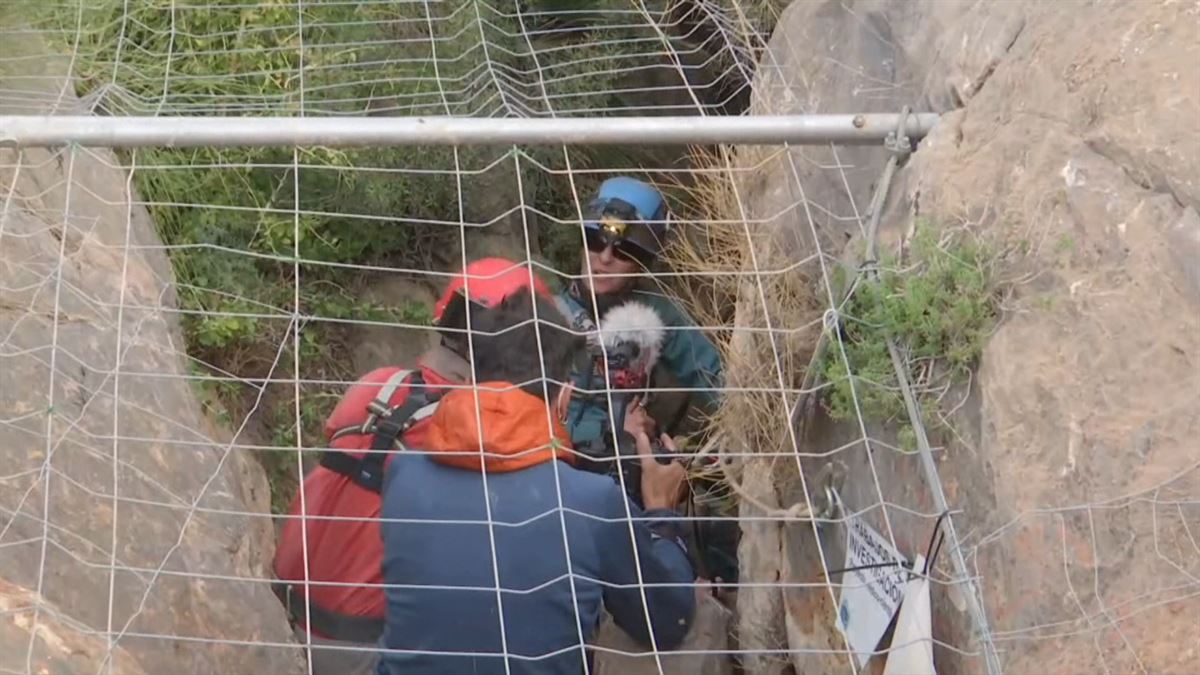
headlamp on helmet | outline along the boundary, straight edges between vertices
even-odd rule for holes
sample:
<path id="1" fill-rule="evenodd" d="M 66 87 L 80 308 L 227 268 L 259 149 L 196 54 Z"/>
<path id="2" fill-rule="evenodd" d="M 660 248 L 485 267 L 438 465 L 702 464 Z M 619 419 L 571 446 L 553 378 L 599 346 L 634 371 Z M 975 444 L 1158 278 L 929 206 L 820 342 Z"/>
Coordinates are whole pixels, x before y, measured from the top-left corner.
<path id="1" fill-rule="evenodd" d="M 669 227 L 666 205 L 660 193 L 647 183 L 628 177 L 616 177 L 606 181 L 601 185 L 596 198 L 590 204 L 584 226 L 586 243 L 589 251 L 600 252 L 611 246 L 617 255 L 649 266 L 661 253 Z"/>

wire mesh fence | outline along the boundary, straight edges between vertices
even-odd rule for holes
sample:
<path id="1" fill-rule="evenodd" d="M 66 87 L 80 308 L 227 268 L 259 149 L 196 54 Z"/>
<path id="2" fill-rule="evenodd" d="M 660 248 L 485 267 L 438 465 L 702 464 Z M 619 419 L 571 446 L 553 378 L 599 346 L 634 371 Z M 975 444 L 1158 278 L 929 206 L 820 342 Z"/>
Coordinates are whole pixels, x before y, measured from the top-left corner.
<path id="1" fill-rule="evenodd" d="M 690 521 L 737 523 L 741 533 L 735 581 L 715 581 L 724 610 L 712 609 L 711 634 L 678 650 L 634 648 L 608 633 L 589 672 L 635 667 L 614 656 L 638 649 L 647 672 L 779 671 L 788 662 L 800 672 L 871 672 L 840 632 L 848 590 L 877 588 L 886 575 L 854 576 L 849 551 L 865 524 L 908 561 L 933 557 L 934 652 L 943 673 L 995 670 L 989 651 L 1052 649 L 1067 637 L 1092 640 L 1101 669 L 1125 673 L 1142 665 L 1122 621 L 1197 593 L 1195 467 L 1125 500 L 1027 512 L 987 534 L 978 515 L 934 506 L 936 473 L 868 407 L 894 391 L 861 371 L 845 323 L 854 321 L 861 260 L 845 260 L 846 238 L 865 239 L 871 215 L 847 175 L 878 174 L 884 161 L 854 166 L 830 146 L 808 150 L 783 146 L 750 149 L 664 147 L 152 148 L 115 152 L 76 147 L 0 151 L 0 261 L 3 268 L 0 435 L 12 453 L 0 481 L 0 609 L 6 622 L 33 627 L 5 653 L 5 672 L 36 672 L 44 661 L 70 653 L 84 672 L 312 672 L 275 596 L 270 557 L 293 498 L 311 522 L 331 518 L 308 510 L 303 478 L 328 442 L 324 423 L 336 403 L 361 374 L 383 365 L 406 365 L 437 339 L 430 321 L 433 298 L 466 261 L 494 253 L 529 263 L 557 289 L 589 276 L 580 224 L 599 182 L 612 175 L 633 175 L 659 184 L 684 227 L 670 263 L 645 276 L 683 304 L 726 361 L 721 405 L 700 453 L 718 462 L 694 478 L 708 487 Z M 755 81 L 769 71 L 770 2 L 685 2 L 144 2 L 50 3 L 0 13 L 4 41 L 19 47 L 0 56 L 0 114 L 568 117 L 744 113 Z M 1000 616 L 994 633 L 964 610 L 942 614 L 937 606 L 989 605 L 989 588 L 1012 589 L 990 551 L 1029 527 L 1061 537 L 1045 568 L 1061 565 L 1072 603 L 1062 616 L 1025 626 Z M 1101 590 L 1104 548 L 1126 546 L 1094 523 L 1122 511 L 1150 529 L 1158 565 L 1139 595 L 1105 603 Z M 540 656 L 500 651 L 503 672 L 517 672 Z M 841 395 L 843 421 L 822 412 L 833 395 Z M 939 545 L 947 517 L 961 532 Z M 520 592 L 492 582 L 499 602 Z M 443 524 L 506 527 L 490 519 Z M 930 453 L 942 467 L 949 449 L 935 446 Z M 824 334 L 829 346 L 823 359 L 812 357 Z M 305 579 L 310 586 L 338 586 L 335 579 Z M 1076 568 L 1091 566 L 1090 591 Z M 573 570 L 557 582 L 587 580 Z"/>
<path id="2" fill-rule="evenodd" d="M 35 8 L 33 29 L 69 48 L 87 108 L 112 115 L 235 114 L 545 116 L 721 111 L 748 97 L 756 25 L 732 4 L 519 2 L 512 3 L 356 2 L 288 3 L 53 3 Z"/>

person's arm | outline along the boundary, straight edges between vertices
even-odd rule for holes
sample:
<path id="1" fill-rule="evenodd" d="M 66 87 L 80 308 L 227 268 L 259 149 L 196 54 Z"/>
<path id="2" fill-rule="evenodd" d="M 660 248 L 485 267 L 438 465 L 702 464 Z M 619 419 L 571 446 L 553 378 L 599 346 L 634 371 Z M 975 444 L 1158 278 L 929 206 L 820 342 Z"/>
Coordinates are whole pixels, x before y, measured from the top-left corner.
<path id="1" fill-rule="evenodd" d="M 676 507 L 684 470 L 680 464 L 661 465 L 650 457 L 649 438 L 642 433 L 637 440 L 643 463 L 642 492 L 647 508 L 644 512 L 626 498 L 621 489 L 614 484 L 607 516 L 610 520 L 601 525 L 603 533 L 598 549 L 603 557 L 601 566 L 607 586 L 604 593 L 604 603 L 617 625 L 643 646 L 650 647 L 652 643 L 646 618 L 648 613 L 654 636 L 653 644 L 660 650 L 675 649 L 681 644 L 690 629 L 695 609 L 694 571 L 682 538 L 683 532 Z M 634 555 L 635 545 L 641 572 L 640 581 Z M 633 520 L 631 537 L 630 521 L 626 520 L 626 505 Z"/>
<path id="2" fill-rule="evenodd" d="M 667 331 L 659 362 L 670 371 L 684 387 L 697 390 L 690 392 L 702 409 L 710 409 L 718 403 L 722 380 L 722 364 L 719 352 L 703 331 L 669 298 L 659 296 L 657 305 L 664 322 L 673 329 Z M 679 326 L 689 329 L 679 330 Z"/>

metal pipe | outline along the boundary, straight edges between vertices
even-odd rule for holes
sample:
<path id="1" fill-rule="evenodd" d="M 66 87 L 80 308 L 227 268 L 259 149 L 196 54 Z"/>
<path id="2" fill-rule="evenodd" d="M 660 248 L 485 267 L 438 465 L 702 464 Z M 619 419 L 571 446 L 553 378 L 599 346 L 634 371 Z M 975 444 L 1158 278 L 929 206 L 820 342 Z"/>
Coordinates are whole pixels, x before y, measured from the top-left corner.
<path id="1" fill-rule="evenodd" d="M 751 145 L 804 144 L 877 144 L 898 127 L 900 116 L 896 114 L 851 114 L 843 115 L 791 115 L 719 117 L 485 118 L 449 117 L 159 117 L 43 116 L 0 116 L 0 147 L 34 147 L 72 144 L 97 147 L 368 146 L 441 145 L 581 145 L 626 144 L 635 145 L 744 144 Z M 905 133 L 915 140 L 927 134 L 940 117 L 935 112 L 909 115 Z"/>
<path id="2" fill-rule="evenodd" d="M 951 563 L 964 588 L 959 589 L 975 624 L 976 636 L 981 643 L 986 668 L 989 675 L 1003 675 L 1003 669 L 989 625 L 988 617 L 980 595 L 980 591 L 968 565 L 952 517 L 944 521 L 950 544 Z M 922 420 L 921 411 L 906 375 L 906 368 L 894 339 L 888 339 L 886 345 L 899 383 L 907 414 L 916 437 L 921 464 L 932 495 L 935 509 L 942 514 L 947 513 L 950 509 Z"/>

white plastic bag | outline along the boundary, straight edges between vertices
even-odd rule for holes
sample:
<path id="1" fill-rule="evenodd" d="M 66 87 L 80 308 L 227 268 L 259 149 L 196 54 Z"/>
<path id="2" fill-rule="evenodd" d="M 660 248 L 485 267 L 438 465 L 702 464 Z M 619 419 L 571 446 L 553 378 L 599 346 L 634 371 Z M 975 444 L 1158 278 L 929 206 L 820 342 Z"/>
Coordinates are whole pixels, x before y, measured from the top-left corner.
<path id="1" fill-rule="evenodd" d="M 927 577 L 913 577 L 907 583 L 891 643 L 894 647 L 888 654 L 883 675 L 936 675 L 933 661 L 931 607 L 929 581 Z M 918 556 L 913 569 L 922 569 L 924 565 L 924 556 Z"/>

